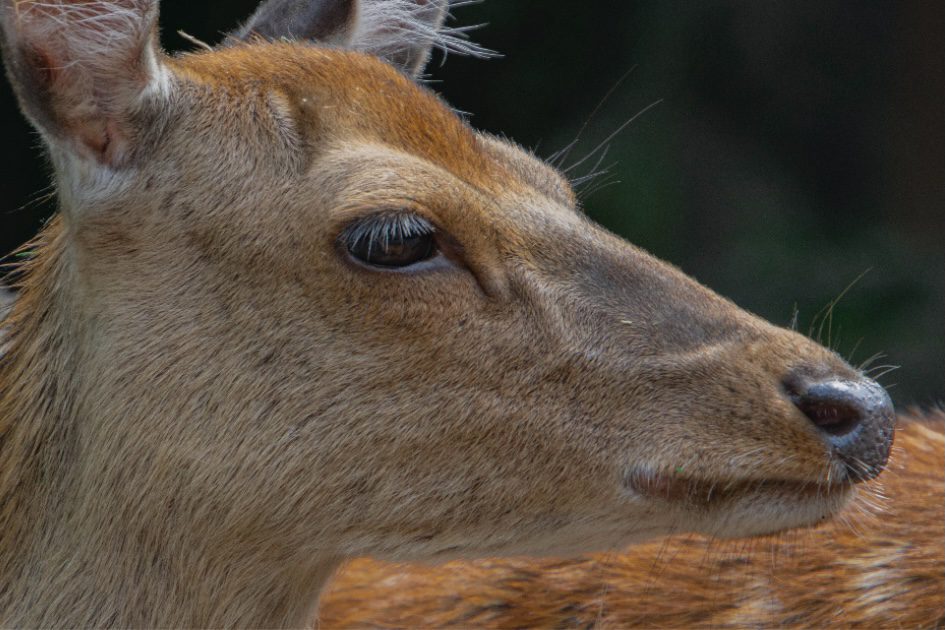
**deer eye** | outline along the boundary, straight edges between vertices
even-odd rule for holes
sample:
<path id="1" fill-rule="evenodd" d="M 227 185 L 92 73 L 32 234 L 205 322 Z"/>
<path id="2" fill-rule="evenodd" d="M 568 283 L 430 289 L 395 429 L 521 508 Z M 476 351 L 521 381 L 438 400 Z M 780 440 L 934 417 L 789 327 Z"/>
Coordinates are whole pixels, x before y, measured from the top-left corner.
<path id="1" fill-rule="evenodd" d="M 368 265 L 385 268 L 401 268 L 410 266 L 433 257 L 437 251 L 434 236 L 435 228 L 424 219 L 415 215 L 403 213 L 375 215 L 356 222 L 347 228 L 342 235 L 342 241 L 348 252 L 355 258 Z"/>

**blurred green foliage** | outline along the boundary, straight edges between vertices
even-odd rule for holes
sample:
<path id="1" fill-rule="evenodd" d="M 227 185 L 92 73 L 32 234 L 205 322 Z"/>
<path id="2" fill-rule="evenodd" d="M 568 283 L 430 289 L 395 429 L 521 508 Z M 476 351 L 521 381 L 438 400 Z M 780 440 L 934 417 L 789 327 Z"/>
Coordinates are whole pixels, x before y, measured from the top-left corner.
<path id="1" fill-rule="evenodd" d="M 745 307 L 777 323 L 788 324 L 797 308 L 799 327 L 805 332 L 816 314 L 862 274 L 835 308 L 822 338 L 857 363 L 879 351 L 887 355 L 876 362 L 903 366 L 882 379 L 899 404 L 930 404 L 945 398 L 945 55 L 945 3 L 776 2 L 619 0 L 579 3 L 556 0 L 494 0 L 455 11 L 461 24 L 489 23 L 473 37 L 505 56 L 485 62 L 453 57 L 444 66 L 433 65 L 431 85 L 477 127 L 512 138 L 546 157 L 580 137 L 563 165 L 575 164 L 622 124 L 654 102 L 660 101 L 613 139 L 601 164 L 608 171 L 584 187 L 583 204 L 590 216 L 640 246 L 669 261 Z M 0 248 L 7 252 L 28 238 L 54 209 L 49 201 L 31 203 L 47 183 L 33 136 L 19 116 L 8 88 L 0 97 L 0 191 Z M 167 0 L 163 4 L 163 41 L 170 50 L 189 49 L 178 28 L 211 43 L 253 10 L 253 0 L 197 3 Z M 568 173 L 583 176 L 597 161 L 595 156 Z"/>

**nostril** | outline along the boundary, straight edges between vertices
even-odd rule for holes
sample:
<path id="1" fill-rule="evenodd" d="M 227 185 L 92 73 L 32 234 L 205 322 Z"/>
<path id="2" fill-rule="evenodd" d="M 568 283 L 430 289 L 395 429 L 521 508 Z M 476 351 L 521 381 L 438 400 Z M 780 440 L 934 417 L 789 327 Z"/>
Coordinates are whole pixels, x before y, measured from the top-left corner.
<path id="1" fill-rule="evenodd" d="M 844 380 L 830 380 L 813 383 L 802 382 L 798 379 L 789 379 L 784 382 L 785 390 L 793 403 L 819 430 L 831 437 L 842 437 L 852 432 L 866 420 L 870 414 L 859 385 Z"/>
<path id="2" fill-rule="evenodd" d="M 819 429 L 832 436 L 843 436 L 854 430 L 863 421 L 863 412 L 859 407 L 848 402 L 836 400 L 827 400 L 805 396 L 792 397 L 794 403 Z"/>
<path id="3" fill-rule="evenodd" d="M 887 392 L 875 382 L 864 378 L 848 379 L 836 378 L 811 382 L 809 378 L 796 372 L 791 374 L 782 382 L 785 392 L 793 403 L 811 422 L 831 446 L 834 455 L 845 464 L 849 480 L 862 481 L 874 478 L 886 464 L 892 444 L 895 418 L 894 408 Z"/>

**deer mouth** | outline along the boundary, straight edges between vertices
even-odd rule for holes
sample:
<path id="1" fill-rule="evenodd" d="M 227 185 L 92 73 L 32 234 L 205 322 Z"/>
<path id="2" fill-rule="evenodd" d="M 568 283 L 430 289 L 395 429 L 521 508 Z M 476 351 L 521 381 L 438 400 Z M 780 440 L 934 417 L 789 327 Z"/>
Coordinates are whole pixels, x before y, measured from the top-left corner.
<path id="1" fill-rule="evenodd" d="M 671 473 L 663 473 L 644 468 L 638 468 L 629 472 L 624 479 L 625 487 L 634 494 L 645 499 L 662 501 L 701 511 L 724 507 L 738 501 L 752 498 L 760 500 L 767 497 L 787 503 L 793 501 L 806 504 L 819 501 L 834 503 L 850 494 L 855 484 L 851 481 L 831 482 L 806 482 L 782 479 L 713 481 L 685 476 L 683 471 L 677 470 Z"/>

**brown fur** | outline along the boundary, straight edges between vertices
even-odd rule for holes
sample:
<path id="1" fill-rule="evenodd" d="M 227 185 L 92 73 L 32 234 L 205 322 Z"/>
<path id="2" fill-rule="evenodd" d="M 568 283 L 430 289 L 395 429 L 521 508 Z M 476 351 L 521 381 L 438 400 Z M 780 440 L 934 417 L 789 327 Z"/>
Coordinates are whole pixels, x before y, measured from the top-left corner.
<path id="1" fill-rule="evenodd" d="M 836 513 L 853 493 L 841 457 L 783 390 L 787 377 L 864 379 L 838 356 L 801 335 L 768 324 L 585 219 L 562 176 L 516 146 L 473 131 L 432 94 L 377 57 L 302 43 L 252 43 L 171 59 L 155 47 L 156 4 L 149 0 L 51 1 L 54 11 L 31 11 L 33 0 L 0 0 L 3 54 L 22 108 L 44 136 L 55 170 L 63 214 L 43 232 L 21 279 L 21 296 L 3 325 L 8 334 L 0 379 L 0 626 L 297 626 L 310 620 L 323 583 L 344 558 L 368 555 L 398 561 L 525 553 L 561 554 L 610 549 L 680 530 L 730 537 L 775 532 L 820 521 Z M 404 271 L 369 270 L 347 255 L 338 237 L 354 220 L 393 209 L 418 215 L 436 227 L 440 254 L 428 267 Z M 628 479 L 642 472 L 672 478 L 681 469 L 681 482 L 719 490 L 677 500 L 635 492 Z M 69 21 L 75 6 L 110 19 Z M 54 74 L 40 66 L 45 53 L 64 57 Z M 871 437 L 880 452 L 889 441 Z"/>
<path id="2" fill-rule="evenodd" d="M 405 627 L 556 628 L 593 627 L 694 628 L 792 627 L 933 628 L 945 625 L 945 414 L 939 412 L 924 418 L 902 420 L 888 472 L 864 489 L 840 518 L 812 530 L 793 532 L 774 537 L 722 542 L 699 536 L 679 536 L 632 547 L 623 552 L 568 559 L 497 559 L 450 563 L 439 567 L 385 565 L 371 560 L 357 560 L 345 566 L 326 591 L 320 611 L 321 628 L 401 628 Z"/>

